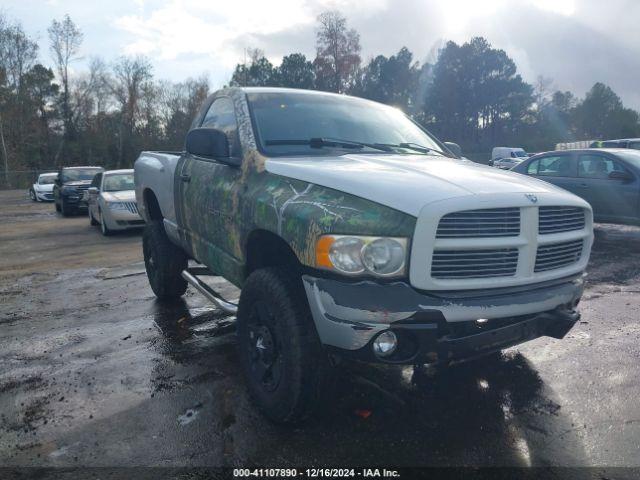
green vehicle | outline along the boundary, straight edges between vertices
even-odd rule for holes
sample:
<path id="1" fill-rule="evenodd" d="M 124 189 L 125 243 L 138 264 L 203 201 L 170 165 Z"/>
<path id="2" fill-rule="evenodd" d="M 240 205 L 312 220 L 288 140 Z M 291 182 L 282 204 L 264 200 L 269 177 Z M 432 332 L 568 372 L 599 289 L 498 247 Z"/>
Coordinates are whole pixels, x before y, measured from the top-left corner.
<path id="1" fill-rule="evenodd" d="M 583 277 L 593 240 L 591 208 L 584 200 L 545 182 L 460 159 L 457 144 L 443 144 L 397 109 L 362 99 L 328 93 L 274 88 L 229 88 L 215 93 L 204 103 L 187 136 L 184 152 L 142 152 L 135 165 L 136 196 L 140 213 L 147 223 L 142 243 L 148 279 L 156 297 L 169 300 L 182 296 L 189 284 L 224 310 L 236 315 L 240 362 L 254 403 L 274 422 L 292 422 L 305 418 L 321 404 L 334 368 L 342 358 L 393 364 L 446 364 L 482 356 L 544 335 L 561 339 L 580 317 L 575 309 L 583 292 Z M 238 303 L 225 299 L 203 282 L 202 275 L 218 275 L 242 289 Z"/>

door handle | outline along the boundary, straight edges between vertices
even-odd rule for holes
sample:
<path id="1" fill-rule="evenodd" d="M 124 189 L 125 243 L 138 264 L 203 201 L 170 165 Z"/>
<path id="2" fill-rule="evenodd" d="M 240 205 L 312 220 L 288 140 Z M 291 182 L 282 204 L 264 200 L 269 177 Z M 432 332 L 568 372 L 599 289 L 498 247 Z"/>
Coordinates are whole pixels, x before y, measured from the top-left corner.
<path id="1" fill-rule="evenodd" d="M 180 176 L 182 182 L 189 183 L 191 180 L 191 175 L 186 174 L 182 174 L 181 177 Z"/>

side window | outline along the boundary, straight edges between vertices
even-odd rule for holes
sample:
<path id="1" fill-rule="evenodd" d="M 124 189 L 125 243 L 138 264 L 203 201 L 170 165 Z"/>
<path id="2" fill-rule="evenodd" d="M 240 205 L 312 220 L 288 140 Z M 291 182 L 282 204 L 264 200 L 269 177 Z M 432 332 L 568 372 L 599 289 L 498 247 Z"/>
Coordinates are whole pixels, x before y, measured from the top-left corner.
<path id="1" fill-rule="evenodd" d="M 532 175 L 537 175 L 538 172 L 539 160 L 535 160 L 530 163 L 527 167 L 527 174 Z"/>
<path id="2" fill-rule="evenodd" d="M 571 156 L 550 156 L 539 159 L 539 165 L 537 175 L 542 176 L 552 176 L 571 177 Z"/>
<path id="3" fill-rule="evenodd" d="M 625 172 L 624 168 L 617 162 L 607 157 L 591 154 L 579 155 L 578 164 L 578 172 L 580 177 L 587 178 L 607 179 L 609 175 L 612 171 L 618 171 Z"/>
<path id="4" fill-rule="evenodd" d="M 228 136 L 231 156 L 240 156 L 240 150 L 237 125 L 233 103 L 228 97 L 220 97 L 212 103 L 203 120 L 201 127 L 208 128 L 214 128 L 222 131 Z"/>
<path id="5" fill-rule="evenodd" d="M 628 147 L 628 148 L 633 149 L 635 149 L 640 150 L 640 141 L 630 141 Z"/>

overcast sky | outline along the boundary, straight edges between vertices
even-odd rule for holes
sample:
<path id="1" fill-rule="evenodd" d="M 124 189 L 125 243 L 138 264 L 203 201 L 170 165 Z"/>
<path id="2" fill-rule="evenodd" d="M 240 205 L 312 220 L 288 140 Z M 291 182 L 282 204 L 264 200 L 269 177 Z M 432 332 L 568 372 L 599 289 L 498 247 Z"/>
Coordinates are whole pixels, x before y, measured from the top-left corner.
<path id="1" fill-rule="evenodd" d="M 552 78 L 556 88 L 570 90 L 580 96 L 598 80 L 610 85 L 622 98 L 626 105 L 640 109 L 640 0 L 223 0 L 114 0 L 95 2 L 84 0 L 3 0 L 0 9 L 9 17 L 20 21 L 25 29 L 39 40 L 41 61 L 50 63 L 46 30 L 52 19 L 69 13 L 85 34 L 82 50 L 83 57 L 99 56 L 109 61 L 123 54 L 145 54 L 151 58 L 156 77 L 176 81 L 206 73 L 215 89 L 228 81 L 235 64 L 243 60 L 245 47 L 259 47 L 276 65 L 284 54 L 302 52 L 312 59 L 315 53 L 315 23 L 317 15 L 324 10 L 337 8 L 346 15 L 351 26 L 359 31 L 365 60 L 379 53 L 389 55 L 406 45 L 420 62 L 434 61 L 434 52 L 447 40 L 463 42 L 474 36 L 484 36 L 496 47 L 504 49 L 516 61 L 519 72 L 531 83 L 540 75 Z"/>

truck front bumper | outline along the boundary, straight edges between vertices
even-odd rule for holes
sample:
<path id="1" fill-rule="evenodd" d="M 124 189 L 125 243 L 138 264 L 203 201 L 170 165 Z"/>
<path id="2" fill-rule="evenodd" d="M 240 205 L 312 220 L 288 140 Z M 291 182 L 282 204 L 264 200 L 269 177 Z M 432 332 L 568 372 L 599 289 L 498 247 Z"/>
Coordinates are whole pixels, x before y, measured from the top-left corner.
<path id="1" fill-rule="evenodd" d="M 346 355 L 368 361 L 404 364 L 437 363 L 463 360 L 483 355 L 543 336 L 562 338 L 580 318 L 575 309 L 583 293 L 583 277 L 579 276 L 531 286 L 503 289 L 448 292 L 420 292 L 403 282 L 381 284 L 371 281 L 348 282 L 304 275 L 303 280 L 311 311 L 321 343 Z M 378 357 L 373 353 L 372 344 L 376 336 L 387 330 L 393 331 L 398 339 L 398 346 L 393 354 L 387 357 Z"/>

